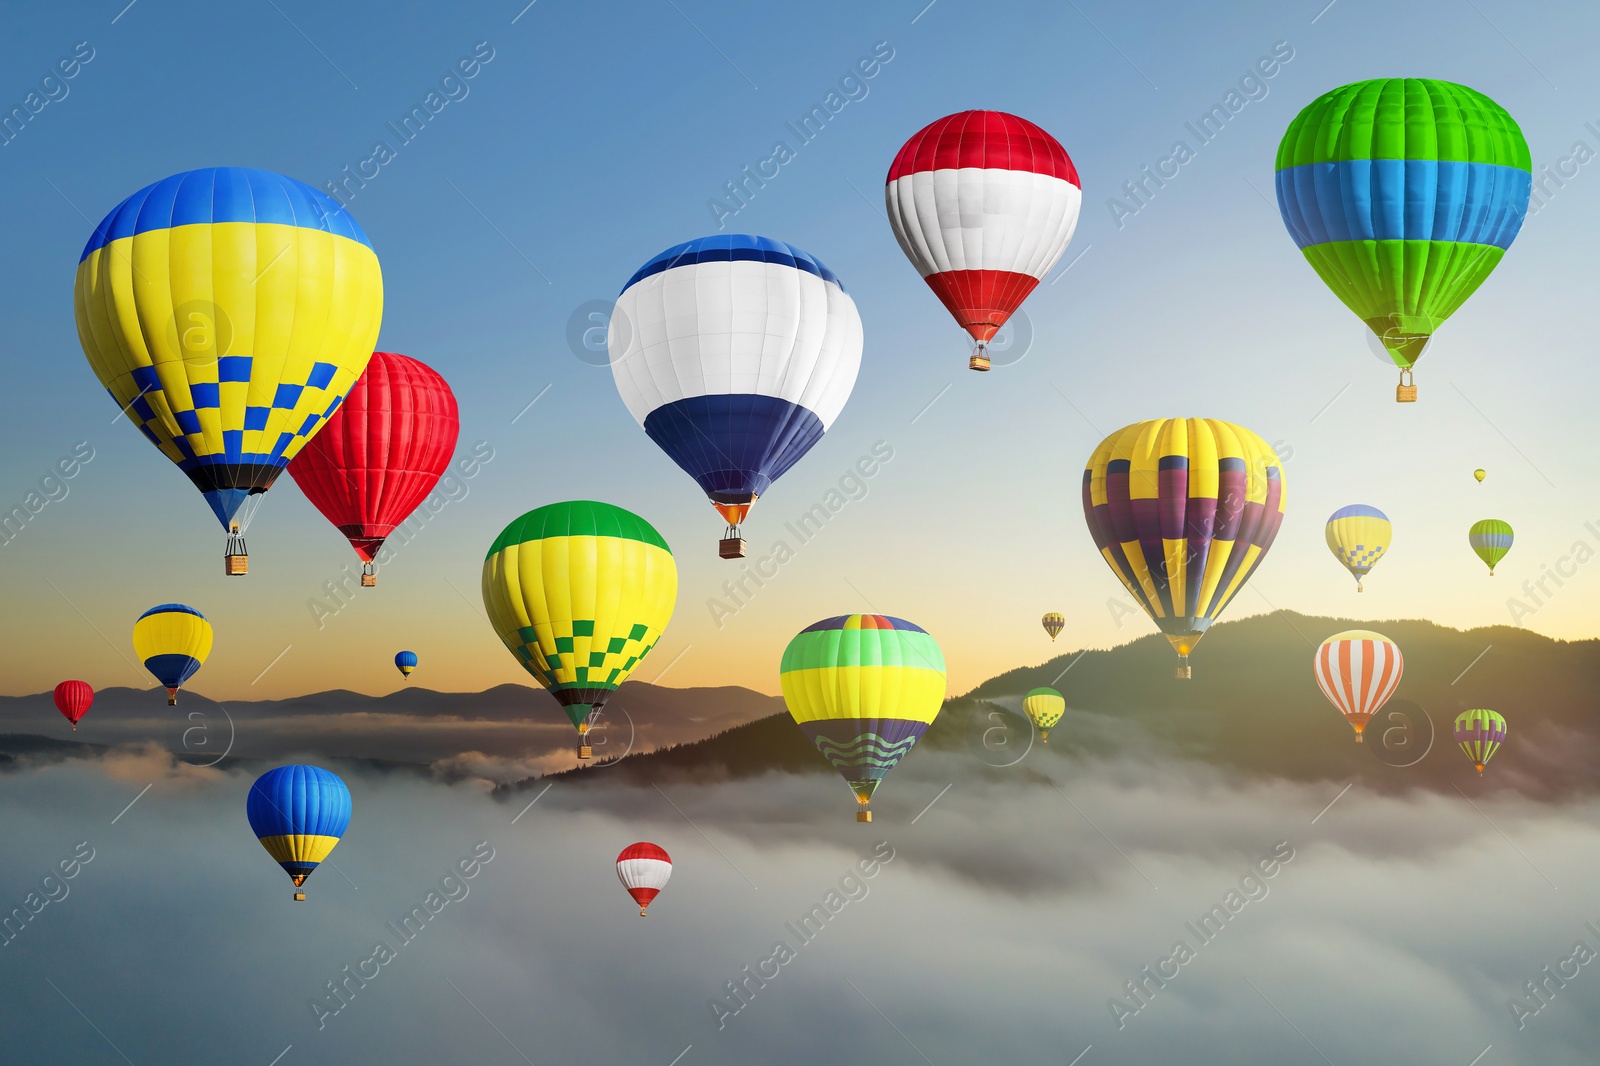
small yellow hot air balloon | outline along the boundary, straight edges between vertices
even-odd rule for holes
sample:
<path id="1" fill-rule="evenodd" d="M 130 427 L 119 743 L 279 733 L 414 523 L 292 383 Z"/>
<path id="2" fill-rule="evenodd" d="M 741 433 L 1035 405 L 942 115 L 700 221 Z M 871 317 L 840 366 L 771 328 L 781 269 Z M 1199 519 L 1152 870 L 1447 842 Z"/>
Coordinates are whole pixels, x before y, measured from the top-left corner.
<path id="1" fill-rule="evenodd" d="M 1479 468 L 1474 470 L 1473 475 L 1478 483 L 1482 483 L 1486 476 L 1486 470 Z"/>
<path id="2" fill-rule="evenodd" d="M 1049 729 L 1053 728 L 1060 720 L 1065 710 L 1065 701 L 1059 692 L 1050 687 L 1041 687 L 1029 691 L 1024 697 L 1023 708 L 1036 728 L 1040 730 L 1041 742 L 1047 742 Z"/>
<path id="3" fill-rule="evenodd" d="M 1053 642 L 1066 625 L 1064 615 L 1058 612 L 1047 612 L 1042 616 L 1041 624 Z"/>

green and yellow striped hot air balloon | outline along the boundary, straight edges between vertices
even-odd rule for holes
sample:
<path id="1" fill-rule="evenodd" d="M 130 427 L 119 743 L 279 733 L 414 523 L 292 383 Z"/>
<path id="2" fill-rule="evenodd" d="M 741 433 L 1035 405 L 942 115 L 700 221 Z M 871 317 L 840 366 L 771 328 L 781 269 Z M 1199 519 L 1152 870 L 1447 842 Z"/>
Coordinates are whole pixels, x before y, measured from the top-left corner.
<path id="1" fill-rule="evenodd" d="M 946 690 L 945 662 L 937 644 L 927 632 L 910 622 L 888 616 L 856 614 L 825 619 L 807 627 L 790 642 L 781 659 L 780 677 L 784 699 L 794 720 L 847 782 L 858 800 L 857 821 L 871 822 L 870 800 L 879 783 L 920 738 L 941 710 Z"/>
<path id="2" fill-rule="evenodd" d="M 1028 692 L 1023 699 L 1023 707 L 1034 726 L 1040 730 L 1041 742 L 1047 742 L 1049 730 L 1059 722 L 1065 710 L 1065 700 L 1059 692 L 1049 687 L 1039 687 Z"/>
<path id="3" fill-rule="evenodd" d="M 603 705 L 656 643 L 674 612 L 678 581 L 673 554 L 659 533 L 643 518 L 619 507 L 594 501 L 573 501 L 542 506 L 511 522 L 490 547 L 482 573 L 483 602 L 495 631 L 528 673 L 553 694 L 580 733 L 579 759 L 589 758 L 593 752 L 585 742 L 590 716 Z"/>
<path id="4" fill-rule="evenodd" d="M 1348 84 L 1318 97 L 1292 121 L 1279 146 L 1275 185 L 1282 218 L 1297 246 L 1324 283 L 1376 334 L 1401 372 L 1397 401 L 1416 400 L 1410 370 L 1431 336 L 1489 276 L 1519 232 L 1529 204 L 1532 175 L 1530 151 L 1517 123 L 1499 104 L 1469 87 L 1433 79 L 1387 78 Z"/>
<path id="5" fill-rule="evenodd" d="M 1463 752 L 1472 760 L 1481 778 L 1486 765 L 1507 737 L 1507 726 L 1505 718 L 1498 712 L 1487 709 L 1470 709 L 1458 715 L 1454 723 L 1454 736 Z"/>
<path id="6" fill-rule="evenodd" d="M 1508 552 L 1512 546 L 1514 538 L 1512 527 L 1504 521 L 1495 519 L 1486 519 L 1475 522 L 1469 531 L 1469 546 L 1489 568 L 1490 577 L 1494 575 L 1494 567 Z"/>

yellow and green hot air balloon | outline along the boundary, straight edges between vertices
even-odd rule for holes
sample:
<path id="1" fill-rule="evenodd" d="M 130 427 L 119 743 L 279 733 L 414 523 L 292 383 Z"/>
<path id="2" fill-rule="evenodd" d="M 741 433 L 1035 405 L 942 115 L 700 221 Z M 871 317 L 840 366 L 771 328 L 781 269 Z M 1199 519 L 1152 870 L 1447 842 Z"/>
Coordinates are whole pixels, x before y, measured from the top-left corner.
<path id="1" fill-rule="evenodd" d="M 1498 712 L 1486 709 L 1470 709 L 1458 715 L 1454 723 L 1454 736 L 1463 752 L 1472 760 L 1481 778 L 1486 765 L 1507 737 L 1506 719 Z"/>
<path id="2" fill-rule="evenodd" d="M 1391 541 L 1392 529 L 1390 521 L 1382 511 L 1367 505 L 1356 504 L 1340 508 L 1331 515 L 1325 527 L 1326 543 L 1340 563 L 1347 568 L 1357 581 L 1358 592 L 1364 592 L 1363 579 L 1387 550 Z"/>
<path id="3" fill-rule="evenodd" d="M 858 801 L 857 822 L 871 822 L 870 800 L 884 777 L 909 751 L 940 712 L 946 691 L 945 663 L 938 645 L 927 632 L 910 622 L 888 616 L 855 614 L 822 620 L 801 631 L 787 646 L 779 666 L 782 691 L 790 715 L 850 786 Z"/>
<path id="4" fill-rule="evenodd" d="M 135 653 L 150 672 L 167 689 L 169 706 L 176 706 L 178 690 L 205 662 L 213 646 L 213 631 L 210 624 L 199 611 L 182 604 L 170 603 L 154 607 L 142 614 L 133 626 L 132 639 Z"/>
<path id="5" fill-rule="evenodd" d="M 1512 546 L 1514 538 L 1512 527 L 1504 521 L 1495 519 L 1486 519 L 1475 522 L 1469 531 L 1469 544 L 1472 549 L 1487 566 L 1491 577 L 1494 573 L 1494 567 L 1508 552 Z"/>
<path id="6" fill-rule="evenodd" d="M 1049 730 L 1059 722 L 1065 710 L 1065 700 L 1059 692 L 1049 687 L 1041 687 L 1028 691 L 1023 700 L 1023 708 L 1035 727 L 1039 729 L 1041 742 L 1047 742 Z"/>
<path id="7" fill-rule="evenodd" d="M 1486 476 L 1486 470 L 1479 468 L 1474 470 L 1473 475 L 1478 483 L 1482 483 Z"/>
<path id="8" fill-rule="evenodd" d="M 1124 427 L 1103 440 L 1090 457 L 1083 475 L 1082 506 L 1097 549 L 1131 596 L 1148 613 L 1179 655 L 1176 678 L 1189 679 L 1188 655 L 1220 613 L 1250 578 L 1272 545 L 1286 511 L 1286 484 L 1277 454 L 1261 437 L 1244 427 L 1214 419 L 1153 419 Z"/>
<path id="9" fill-rule="evenodd" d="M 674 557 L 661 535 L 641 517 L 615 505 L 591 501 L 572 501 L 541 506 L 510 523 L 490 547 L 482 572 L 482 596 L 495 632 L 527 671 L 556 698 L 580 734 L 579 759 L 592 757 L 586 738 L 592 713 L 600 708 L 657 642 L 675 608 L 678 580 Z"/>
<path id="10" fill-rule="evenodd" d="M 1058 612 L 1047 612 L 1042 616 L 1041 624 L 1053 642 L 1066 625 L 1064 615 Z"/>
<path id="11" fill-rule="evenodd" d="M 1384 78 L 1344 85 L 1314 100 L 1290 124 L 1280 144 L 1276 166 L 1276 191 L 1283 221 L 1304 257 L 1334 294 L 1374 332 L 1400 370 L 1399 402 L 1417 398 L 1410 371 L 1432 334 L 1470 297 L 1499 263 L 1520 229 L 1529 205 L 1532 178 L 1530 150 L 1517 124 L 1501 105 L 1467 86 L 1432 79 Z"/>
<path id="12" fill-rule="evenodd" d="M 379 262 L 364 232 L 334 199 L 300 182 L 262 170 L 225 167 L 184 172 L 154 183 L 124 200 L 96 227 L 78 263 L 73 300 L 80 341 L 95 375 L 131 423 L 193 482 L 230 535 L 227 573 L 246 570 L 239 513 L 249 496 L 265 492 L 300 449 L 326 423 L 367 366 L 379 333 L 384 293 Z"/>

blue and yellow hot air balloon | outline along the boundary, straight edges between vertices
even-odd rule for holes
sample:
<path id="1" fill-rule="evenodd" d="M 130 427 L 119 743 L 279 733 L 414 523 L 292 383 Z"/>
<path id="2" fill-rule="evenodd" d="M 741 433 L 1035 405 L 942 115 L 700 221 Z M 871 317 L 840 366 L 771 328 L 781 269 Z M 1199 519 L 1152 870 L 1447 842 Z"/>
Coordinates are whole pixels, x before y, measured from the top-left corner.
<path id="1" fill-rule="evenodd" d="M 486 612 L 498 636 L 527 672 L 552 693 L 580 734 L 578 757 L 586 760 L 593 754 L 587 740 L 591 714 L 600 709 L 657 642 L 672 617 L 679 583 L 674 558 L 665 540 L 646 520 L 618 506 L 594 501 L 570 501 L 542 506 L 511 522 L 491 545 L 482 570 L 482 593 Z"/>
<path id="2" fill-rule="evenodd" d="M 335 774 L 313 765 L 292 764 L 272 769 L 255 780 L 247 799 L 247 817 L 250 825 L 265 850 L 288 873 L 297 889 L 332 850 L 347 830 L 352 812 L 351 796 L 345 783 Z M 305 894 L 296 890 L 294 900 L 304 902 Z"/>
<path id="3" fill-rule="evenodd" d="M 407 681 L 409 677 L 418 664 L 418 656 L 413 652 L 406 649 L 397 653 L 394 658 L 394 663 L 396 667 Z"/>
<path id="4" fill-rule="evenodd" d="M 857 821 L 871 822 L 870 799 L 885 775 L 904 757 L 938 715 L 946 692 L 945 663 L 939 646 L 927 632 L 912 623 L 888 616 L 855 614 L 822 620 L 801 631 L 787 646 L 781 661 L 779 678 L 789 714 L 851 787 L 858 801 Z"/>
<path id="5" fill-rule="evenodd" d="M 1431 79 L 1385 78 L 1344 85 L 1314 100 L 1290 123 L 1277 155 L 1276 188 L 1282 219 L 1303 256 L 1333 293 L 1374 332 L 1400 370 L 1399 402 L 1416 400 L 1410 371 L 1432 334 L 1469 298 L 1497 266 L 1519 231 L 1528 210 L 1532 178 L 1530 150 L 1516 122 L 1497 102 L 1466 86 Z"/>
<path id="6" fill-rule="evenodd" d="M 1347 568 L 1356 579 L 1359 592 L 1364 592 L 1363 579 L 1377 563 L 1391 543 L 1392 527 L 1386 515 L 1375 507 L 1355 503 L 1337 510 L 1330 516 L 1325 528 L 1326 543 L 1340 563 Z"/>
<path id="7" fill-rule="evenodd" d="M 167 689 L 169 706 L 176 706 L 178 689 L 199 670 L 208 656 L 213 644 L 213 631 L 209 622 L 195 609 L 182 604 L 170 603 L 151 608 L 136 620 L 132 634 L 134 650 L 147 669 Z"/>
<path id="8" fill-rule="evenodd" d="M 1475 522 L 1469 531 L 1469 544 L 1472 549 L 1487 566 L 1491 577 L 1497 564 L 1508 552 L 1512 546 L 1514 538 L 1512 527 L 1504 521 L 1495 519 L 1486 519 Z"/>
<path id="9" fill-rule="evenodd" d="M 93 231 L 78 264 L 73 302 L 81 345 L 99 381 L 133 424 L 192 480 L 230 535 L 228 573 L 245 572 L 238 511 L 249 496 L 264 492 L 340 404 L 371 358 L 381 321 L 383 289 L 379 262 L 364 232 L 334 199 L 300 182 L 262 170 L 226 167 L 183 172 L 148 186 L 118 204 Z"/>

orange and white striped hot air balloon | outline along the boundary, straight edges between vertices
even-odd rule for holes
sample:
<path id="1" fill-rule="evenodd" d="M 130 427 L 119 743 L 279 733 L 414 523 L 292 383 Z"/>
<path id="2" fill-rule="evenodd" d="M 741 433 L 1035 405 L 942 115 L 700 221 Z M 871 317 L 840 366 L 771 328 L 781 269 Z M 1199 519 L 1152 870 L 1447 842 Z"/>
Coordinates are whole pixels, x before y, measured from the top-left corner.
<path id="1" fill-rule="evenodd" d="M 1326 639 L 1316 651 L 1313 662 L 1315 677 L 1324 694 L 1347 719 L 1355 731 L 1357 743 L 1362 742 L 1364 727 L 1394 693 L 1403 672 L 1403 658 L 1397 644 L 1382 634 L 1365 630 L 1352 630 L 1335 634 Z"/>

